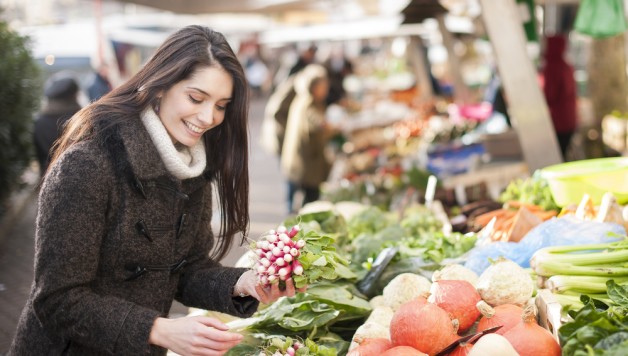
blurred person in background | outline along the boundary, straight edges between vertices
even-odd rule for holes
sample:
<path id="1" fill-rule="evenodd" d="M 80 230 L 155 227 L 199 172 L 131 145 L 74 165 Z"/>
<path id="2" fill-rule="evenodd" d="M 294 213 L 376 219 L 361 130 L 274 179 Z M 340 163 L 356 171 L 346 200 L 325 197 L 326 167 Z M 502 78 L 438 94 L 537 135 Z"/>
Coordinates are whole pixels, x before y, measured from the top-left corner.
<path id="1" fill-rule="evenodd" d="M 295 77 L 307 66 L 314 61 L 314 57 L 318 48 L 314 46 L 310 46 L 301 54 L 296 64 L 291 67 L 289 74 L 285 79 L 281 79 L 274 88 L 268 99 L 264 113 L 264 121 L 262 127 L 261 145 L 269 152 L 281 156 L 290 107 L 296 95 L 295 86 Z"/>
<path id="2" fill-rule="evenodd" d="M 107 64 L 100 64 L 98 68 L 93 74 L 89 85 L 87 91 L 90 102 L 96 101 L 101 97 L 108 93 L 112 90 L 112 86 L 109 80 L 109 72 Z"/>
<path id="3" fill-rule="evenodd" d="M 269 71 L 267 66 L 261 58 L 256 52 L 245 60 L 245 72 L 253 97 L 257 98 L 263 96 L 266 87 L 269 80 Z"/>
<path id="4" fill-rule="evenodd" d="M 329 92 L 326 101 L 327 105 L 338 104 L 343 105 L 346 98 L 346 91 L 343 84 L 345 78 L 349 75 L 353 74 L 353 64 L 343 53 L 332 53 L 332 55 L 326 60 L 324 65 L 328 72 L 329 76 Z"/>
<path id="5" fill-rule="evenodd" d="M 310 64 L 295 76 L 294 82 L 295 96 L 290 106 L 281 156 L 281 168 L 288 181 L 287 205 L 290 214 L 299 209 L 294 202 L 294 198 L 297 191 L 302 191 L 304 195 L 301 206 L 320 198 L 320 186 L 327 178 L 331 168 L 331 164 L 325 154 L 325 149 L 329 139 L 335 131 L 328 125 L 325 116 L 327 107 L 326 100 L 329 89 L 329 81 L 327 72 L 323 66 L 316 64 Z"/>
<path id="6" fill-rule="evenodd" d="M 274 154 L 280 157 L 281 155 L 290 106 L 296 94 L 294 87 L 294 81 L 295 75 L 292 75 L 278 85 L 269 97 L 264 110 L 264 119 L 262 125 L 262 133 L 260 138 L 262 146 L 270 153 Z"/>
<path id="7" fill-rule="evenodd" d="M 576 84 L 574 76 L 574 69 L 572 65 L 568 63 L 564 57 L 567 45 L 567 39 L 565 35 L 546 36 L 545 60 L 543 71 L 544 86 L 543 89 L 563 159 L 566 160 L 566 153 L 572 137 L 576 130 L 577 126 L 577 97 Z"/>
<path id="8" fill-rule="evenodd" d="M 304 50 L 300 53 L 296 62 L 291 68 L 289 72 L 288 77 L 300 71 L 310 64 L 315 63 L 317 48 L 315 45 L 310 45 Z"/>
<path id="9" fill-rule="evenodd" d="M 283 296 L 292 296 L 297 292 L 290 278 L 282 290 L 277 284 L 267 288 L 261 286 L 254 271 L 244 268 L 223 267 L 219 262 L 228 252 L 238 233 L 245 242 L 249 226 L 248 127 L 248 88 L 243 68 L 222 34 L 201 26 L 187 26 L 170 35 L 137 74 L 105 96 L 82 109 L 69 121 L 43 181 L 38 201 L 34 281 L 8 355 L 167 355 L 167 349 L 182 355 L 222 355 L 244 338 L 214 317 L 193 316 L 171 319 L 168 314 L 174 298 L 186 306 L 246 317 L 256 311 L 259 303 L 269 304 Z M 218 233 L 212 232 L 213 198 L 215 191 L 220 225 Z"/>
<path id="10" fill-rule="evenodd" d="M 43 177 L 48 168 L 51 157 L 52 149 L 54 143 L 60 136 L 67 121 L 77 112 L 82 108 L 78 101 L 79 87 L 78 81 L 73 73 L 63 71 L 55 74 L 46 81 L 44 88 L 45 101 L 41 110 L 37 115 L 34 125 L 33 134 L 33 139 L 36 155 L 40 169 L 40 175 Z"/>

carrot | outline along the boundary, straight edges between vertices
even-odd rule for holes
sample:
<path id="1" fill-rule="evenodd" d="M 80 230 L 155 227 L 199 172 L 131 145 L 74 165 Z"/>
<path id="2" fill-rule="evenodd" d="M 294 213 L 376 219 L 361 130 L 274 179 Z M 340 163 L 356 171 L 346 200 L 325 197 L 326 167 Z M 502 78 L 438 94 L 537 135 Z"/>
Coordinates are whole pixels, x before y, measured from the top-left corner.
<path id="1" fill-rule="evenodd" d="M 490 221 L 492 219 L 495 217 L 499 220 L 504 217 L 506 217 L 512 214 L 514 214 L 513 212 L 505 209 L 500 209 L 496 210 L 490 211 L 489 212 L 479 215 L 475 217 L 475 224 L 483 227 L 487 225 Z"/>

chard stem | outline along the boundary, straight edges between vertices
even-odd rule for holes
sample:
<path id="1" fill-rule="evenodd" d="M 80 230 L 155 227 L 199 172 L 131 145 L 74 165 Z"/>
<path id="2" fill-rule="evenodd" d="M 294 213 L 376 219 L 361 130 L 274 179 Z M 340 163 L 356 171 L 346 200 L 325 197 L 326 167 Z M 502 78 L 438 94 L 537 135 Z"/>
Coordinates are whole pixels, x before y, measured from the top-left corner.
<path id="1" fill-rule="evenodd" d="M 554 275 L 568 275 L 591 276 L 600 276 L 609 278 L 614 277 L 628 277 L 628 268 L 624 267 L 594 266 L 596 265 L 579 266 L 566 263 L 551 261 L 553 260 L 544 260 L 546 261 L 537 262 L 534 267 L 535 270 L 538 275 L 550 277 Z"/>
<path id="2" fill-rule="evenodd" d="M 554 275 L 547 279 L 544 286 L 555 293 L 563 293 L 567 291 L 577 292 L 582 294 L 601 293 L 606 293 L 607 289 L 606 282 L 611 278 L 596 276 L 584 276 L 562 275 Z M 614 279 L 616 283 L 620 284 L 628 282 L 628 277 L 619 277 Z"/>

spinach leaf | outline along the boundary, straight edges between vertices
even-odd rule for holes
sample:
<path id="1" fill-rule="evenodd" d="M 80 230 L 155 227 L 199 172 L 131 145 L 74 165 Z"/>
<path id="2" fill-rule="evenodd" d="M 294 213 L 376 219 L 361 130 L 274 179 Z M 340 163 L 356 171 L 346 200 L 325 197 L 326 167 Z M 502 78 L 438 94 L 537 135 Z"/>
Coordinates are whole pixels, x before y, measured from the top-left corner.
<path id="1" fill-rule="evenodd" d="M 610 280 L 606 282 L 607 288 L 607 293 L 610 299 L 620 307 L 628 308 L 628 287 L 617 284 L 614 280 Z"/>
<path id="2" fill-rule="evenodd" d="M 609 305 L 583 294 L 580 299 L 584 305 L 580 310 L 568 312 L 573 320 L 563 325 L 559 330 L 559 337 L 562 348 L 562 356 L 615 356 L 628 354 L 628 312 L 628 294 L 626 288 L 610 280 L 607 284 L 607 292 L 614 305 Z"/>

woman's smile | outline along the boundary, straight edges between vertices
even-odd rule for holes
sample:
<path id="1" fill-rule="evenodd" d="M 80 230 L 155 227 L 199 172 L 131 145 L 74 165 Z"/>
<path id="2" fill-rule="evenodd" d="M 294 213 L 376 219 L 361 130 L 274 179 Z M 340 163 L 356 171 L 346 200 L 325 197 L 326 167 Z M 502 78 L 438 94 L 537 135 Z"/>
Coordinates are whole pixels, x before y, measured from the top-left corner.
<path id="1" fill-rule="evenodd" d="M 205 130 L 200 127 L 193 124 L 188 121 L 183 121 L 187 128 L 196 134 L 197 134 L 201 135 Z"/>

